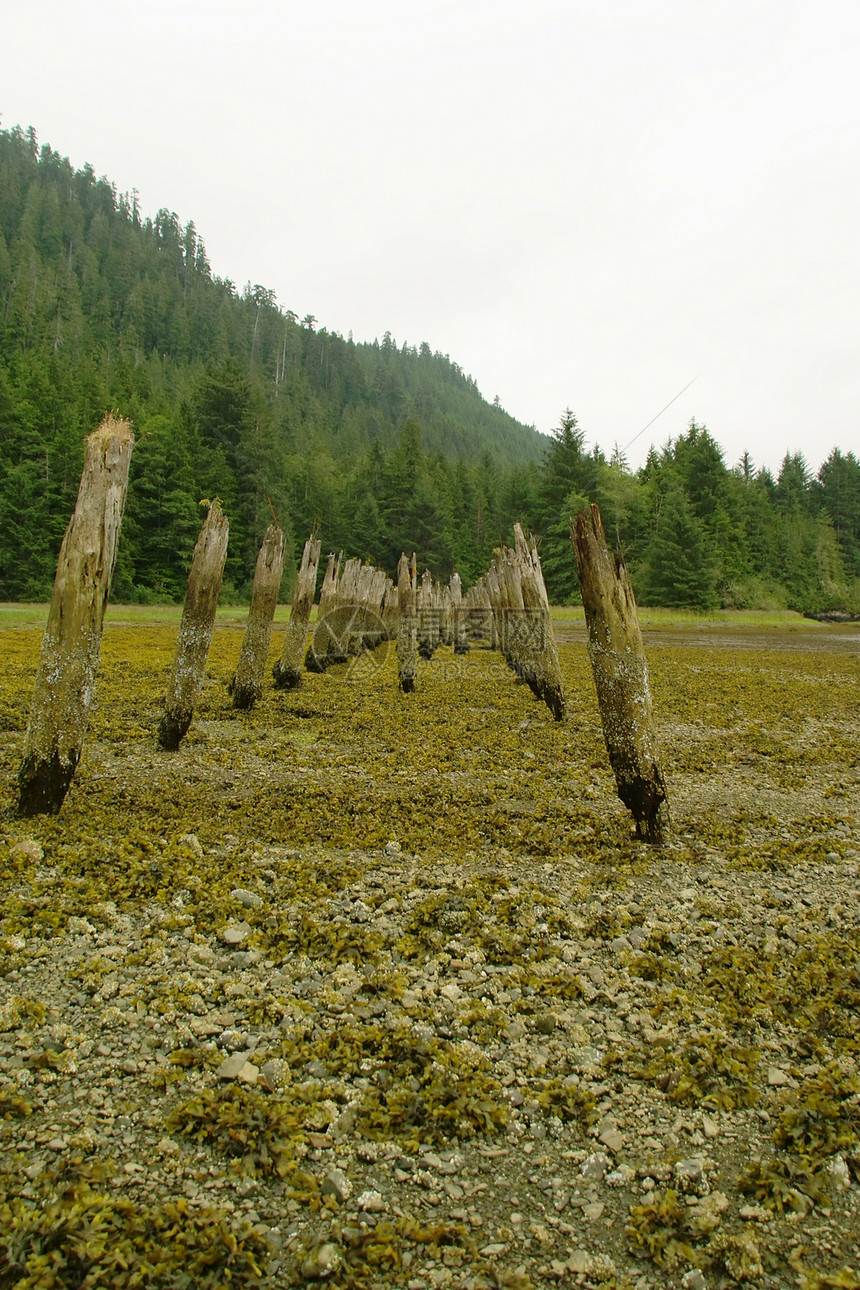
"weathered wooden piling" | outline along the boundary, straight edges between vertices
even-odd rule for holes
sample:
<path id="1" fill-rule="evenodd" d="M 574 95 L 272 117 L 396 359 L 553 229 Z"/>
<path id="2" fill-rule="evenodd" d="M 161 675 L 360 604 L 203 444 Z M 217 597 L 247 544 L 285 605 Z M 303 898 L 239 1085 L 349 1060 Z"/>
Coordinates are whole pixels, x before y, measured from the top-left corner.
<path id="1" fill-rule="evenodd" d="M 347 663 L 354 630 L 358 587 L 362 564 L 359 559 L 352 557 L 345 562 L 338 585 L 334 604 L 328 616 L 326 625 L 329 642 L 328 651 L 328 664 Z"/>
<path id="2" fill-rule="evenodd" d="M 564 720 L 566 706 L 559 659 L 550 616 L 549 603 L 536 544 L 527 542 L 520 523 L 514 523 L 516 551 L 525 616 L 520 644 L 520 660 L 524 677 L 536 695 L 546 703 L 556 720 Z"/>
<path id="3" fill-rule="evenodd" d="M 290 618 L 286 627 L 281 656 L 273 668 L 273 678 L 277 689 L 293 689 L 299 687 L 311 612 L 315 597 L 317 573 L 321 546 L 320 541 L 311 536 L 305 543 L 295 586 Z"/>
<path id="4" fill-rule="evenodd" d="M 608 547 L 598 506 L 594 504 L 580 511 L 570 525 L 588 631 L 588 648 L 596 687 L 606 746 L 615 777 L 619 796 L 634 816 L 637 836 L 650 843 L 663 843 L 668 825 L 667 793 L 661 770 L 646 661 L 633 590 L 620 552 L 613 558 Z"/>
<path id="5" fill-rule="evenodd" d="M 398 588 L 390 579 L 386 579 L 386 585 L 382 602 L 381 615 L 384 626 L 384 634 L 383 639 L 387 641 L 396 640 L 397 636 L 400 611 L 399 593 Z"/>
<path id="6" fill-rule="evenodd" d="M 400 688 L 405 693 L 413 693 L 417 666 L 417 655 L 418 649 L 417 636 L 416 575 L 414 554 L 411 569 L 405 553 L 400 556 L 398 567 L 399 617 L 397 643 L 398 675 Z"/>
<path id="7" fill-rule="evenodd" d="M 363 630 L 363 643 L 366 650 L 375 650 L 385 640 L 387 635 L 384 617 L 384 604 L 388 580 L 383 570 L 375 568 L 372 575 L 371 584 L 365 611 Z"/>
<path id="8" fill-rule="evenodd" d="M 227 549 L 229 530 L 228 520 L 217 502 L 212 502 L 194 549 L 177 644 L 173 671 L 158 732 L 158 743 L 166 751 L 176 751 L 190 726 L 210 647 Z"/>
<path id="9" fill-rule="evenodd" d="M 458 573 L 454 572 L 451 576 L 449 584 L 452 642 L 455 655 L 468 653 L 469 648 L 461 580 Z"/>
<path id="10" fill-rule="evenodd" d="M 86 440 L 84 464 L 75 508 L 61 545 L 49 615 L 42 644 L 22 762 L 18 774 L 18 812 L 25 816 L 59 811 L 79 761 L 95 687 L 103 624 L 123 516 L 133 441 L 131 422 L 110 414 Z"/>
<path id="11" fill-rule="evenodd" d="M 336 605 L 342 552 L 336 557 L 332 552 L 328 557 L 327 566 L 320 593 L 315 629 L 305 659 L 305 670 L 317 673 L 324 673 L 330 660 L 330 615 Z"/>
<path id="12" fill-rule="evenodd" d="M 346 634 L 346 652 L 349 657 L 356 657 L 370 647 L 368 636 L 371 631 L 372 600 L 376 571 L 372 565 L 366 564 L 359 568 L 353 603 L 350 607 L 351 611 Z"/>
<path id="13" fill-rule="evenodd" d="M 238 666 L 229 686 L 235 708 L 250 709 L 261 698 L 263 677 L 271 639 L 274 613 L 276 608 L 283 570 L 285 547 L 285 537 L 278 525 L 274 523 L 267 528 L 256 563 L 248 621 L 245 631 Z"/>

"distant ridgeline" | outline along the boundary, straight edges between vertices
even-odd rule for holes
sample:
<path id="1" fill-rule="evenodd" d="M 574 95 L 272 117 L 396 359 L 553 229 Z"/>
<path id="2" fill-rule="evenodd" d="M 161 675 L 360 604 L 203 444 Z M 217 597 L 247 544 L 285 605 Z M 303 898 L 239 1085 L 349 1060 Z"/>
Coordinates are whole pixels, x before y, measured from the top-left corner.
<path id="1" fill-rule="evenodd" d="M 640 604 L 797 608 L 806 611 L 860 611 L 860 461 L 835 448 L 815 476 L 801 457 L 787 455 L 776 480 L 746 457 L 731 469 L 707 429 L 694 423 L 633 473 L 622 456 L 586 450 L 584 433 L 567 411 L 550 439 L 483 399 L 472 377 L 427 344 L 356 343 L 279 307 L 268 289 L 213 277 L 197 229 L 166 210 L 144 218 L 136 202 L 86 165 L 81 171 L 18 127 L 0 133 L 0 599 L 43 599 L 50 594 L 59 546 L 76 498 L 85 438 L 111 407 L 134 422 L 136 441 L 113 595 L 116 600 L 181 598 L 205 498 L 218 497 L 231 522 L 224 594 L 246 596 L 263 534 L 274 510 L 287 536 L 287 580 L 295 570 L 297 546 L 315 520 L 323 548 L 365 558 L 393 573 L 401 550 L 417 550 L 418 564 L 444 579 L 456 568 L 467 586 L 486 569 L 500 540 L 510 542 L 516 519 L 538 535 L 547 588 L 554 602 L 578 597 L 567 519 L 587 501 L 599 501 L 607 529 L 623 548 Z"/>

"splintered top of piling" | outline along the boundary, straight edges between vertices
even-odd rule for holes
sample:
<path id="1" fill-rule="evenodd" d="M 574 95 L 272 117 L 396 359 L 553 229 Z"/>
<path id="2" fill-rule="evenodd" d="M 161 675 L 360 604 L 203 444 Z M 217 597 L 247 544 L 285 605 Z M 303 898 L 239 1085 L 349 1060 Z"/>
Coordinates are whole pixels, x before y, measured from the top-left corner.
<path id="1" fill-rule="evenodd" d="M 131 420 L 117 416 L 113 412 L 106 414 L 99 426 L 87 439 L 94 447 L 116 436 L 122 446 L 134 440 Z"/>

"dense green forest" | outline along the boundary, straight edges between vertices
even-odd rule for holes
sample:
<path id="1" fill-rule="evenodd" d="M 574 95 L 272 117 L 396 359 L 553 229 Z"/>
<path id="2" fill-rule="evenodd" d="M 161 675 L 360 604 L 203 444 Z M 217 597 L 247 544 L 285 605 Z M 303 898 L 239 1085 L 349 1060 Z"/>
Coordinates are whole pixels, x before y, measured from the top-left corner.
<path id="1" fill-rule="evenodd" d="M 484 400 L 471 376 L 428 344 L 356 343 L 278 305 L 271 290 L 212 276 L 202 237 L 168 209 L 151 218 L 89 165 L 80 170 L 19 127 L 0 133 L 0 599 L 42 599 L 50 592 L 59 544 L 76 496 L 84 437 L 111 407 L 135 422 L 136 447 L 114 592 L 115 599 L 181 598 L 204 497 L 219 496 L 232 526 L 224 595 L 247 596 L 259 542 L 273 511 L 288 534 L 294 560 L 315 519 L 325 548 L 370 558 L 393 572 L 400 550 L 416 550 L 421 565 L 444 577 L 457 567 L 467 584 L 485 569 L 495 546 L 518 518 L 539 535 L 548 588 L 555 602 L 576 599 L 576 576 L 568 535 L 568 515 L 587 500 L 599 500 L 606 525 L 625 552 L 640 603 L 679 606 L 793 607 L 805 611 L 860 610 L 860 460 L 835 447 L 816 474 L 800 455 L 787 455 L 776 478 L 748 457 L 730 467 L 708 429 L 693 423 L 633 472 L 623 458 L 587 449 L 585 433 L 567 410 L 550 438 Z"/>

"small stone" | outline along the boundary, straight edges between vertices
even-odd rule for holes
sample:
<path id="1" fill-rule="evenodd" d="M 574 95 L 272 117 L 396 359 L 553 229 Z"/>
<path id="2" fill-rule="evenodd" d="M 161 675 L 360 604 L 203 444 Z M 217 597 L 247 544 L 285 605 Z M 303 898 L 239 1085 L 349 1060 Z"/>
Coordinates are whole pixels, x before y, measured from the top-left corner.
<path id="1" fill-rule="evenodd" d="M 454 983 L 448 983 L 439 990 L 440 995 L 455 1003 L 462 997 L 462 992 L 458 986 Z"/>
<path id="2" fill-rule="evenodd" d="M 323 1195 L 332 1195 L 341 1205 L 352 1195 L 352 1185 L 340 1169 L 333 1169 L 326 1175 L 321 1188 Z"/>
<path id="3" fill-rule="evenodd" d="M 386 1208 L 385 1202 L 380 1192 L 374 1189 L 367 1189 L 358 1196 L 357 1201 L 358 1208 L 368 1212 L 384 1212 Z"/>
<path id="4" fill-rule="evenodd" d="M 706 1290 L 706 1281 L 700 1269 L 695 1268 L 686 1273 L 682 1279 L 682 1285 L 685 1290 Z"/>
<path id="5" fill-rule="evenodd" d="M 705 1114 L 702 1115 L 702 1130 L 706 1138 L 710 1139 L 714 1139 L 719 1136 L 719 1126 L 712 1118 Z"/>
<path id="6" fill-rule="evenodd" d="M 598 1138 L 600 1142 L 615 1154 L 621 1151 L 623 1144 L 623 1136 L 618 1129 L 614 1120 L 607 1116 L 600 1124 L 598 1132 Z"/>
<path id="7" fill-rule="evenodd" d="M 546 1013 L 538 1017 L 535 1023 L 535 1028 L 539 1033 L 547 1036 L 553 1033 L 557 1024 L 557 1020 L 554 1014 L 550 1013 Z"/>
<path id="8" fill-rule="evenodd" d="M 852 1184 L 852 1178 L 851 1173 L 845 1159 L 841 1156 L 835 1156 L 830 1162 L 828 1166 L 828 1171 L 837 1190 L 846 1191 L 850 1189 Z"/>
<path id="9" fill-rule="evenodd" d="M 255 893 L 243 888 L 235 888 L 230 893 L 230 898 L 244 907 L 250 909 L 258 909 L 262 907 L 263 901 L 261 897 Z"/>
<path id="10" fill-rule="evenodd" d="M 404 1009 L 410 1010 L 416 1008 L 420 1005 L 420 1000 L 417 994 L 410 990 L 404 990 L 400 1002 Z"/>
<path id="11" fill-rule="evenodd" d="M 244 1066 L 246 1065 L 250 1050 L 245 1050 L 233 1054 L 224 1060 L 216 1070 L 216 1074 L 219 1078 L 227 1080 L 237 1079 Z"/>
<path id="12" fill-rule="evenodd" d="M 341 1255 L 337 1245 L 332 1242 L 325 1242 L 301 1261 L 301 1275 L 307 1280 L 319 1280 L 330 1276 L 339 1266 L 341 1259 Z"/>
<path id="13" fill-rule="evenodd" d="M 602 1152 L 597 1152 L 588 1156 L 581 1166 L 580 1172 L 583 1177 L 599 1181 L 605 1176 L 610 1167 L 610 1159 Z"/>
<path id="14" fill-rule="evenodd" d="M 95 932 L 95 927 L 86 918 L 75 916 L 68 918 L 67 927 L 68 933 L 72 935 L 87 935 Z"/>
<path id="15" fill-rule="evenodd" d="M 395 840 L 390 840 L 385 844 L 384 853 L 387 856 L 399 856 L 401 853 L 401 844 Z"/>
<path id="16" fill-rule="evenodd" d="M 605 1209 L 605 1204 L 601 1202 L 588 1203 L 582 1207 L 582 1212 L 585 1218 L 589 1221 L 597 1221 L 602 1215 Z"/>
<path id="17" fill-rule="evenodd" d="M 183 846 L 198 858 L 202 858 L 204 854 L 204 850 L 196 834 L 192 833 L 187 833 L 180 836 L 177 841 L 180 846 Z"/>
<path id="18" fill-rule="evenodd" d="M 779 1068 L 772 1065 L 768 1067 L 767 1078 L 768 1085 L 772 1087 L 781 1087 L 789 1084 L 789 1076 Z"/>
<path id="19" fill-rule="evenodd" d="M 334 1145 L 334 1141 L 331 1136 L 326 1133 L 314 1132 L 308 1132 L 308 1142 L 310 1146 L 316 1149 L 332 1149 Z"/>
<path id="20" fill-rule="evenodd" d="M 764 1207 L 753 1205 L 741 1206 L 738 1212 L 741 1219 L 745 1221 L 753 1221 L 766 1222 L 771 1219 L 772 1213 Z"/>
<path id="21" fill-rule="evenodd" d="M 488 1244 L 481 1248 L 479 1252 L 482 1256 L 490 1258 L 497 1257 L 507 1251 L 507 1244 L 497 1242 Z"/>
<path id="22" fill-rule="evenodd" d="M 10 848 L 10 857 L 20 857 L 31 861 L 38 862 L 44 858 L 44 852 L 43 848 L 39 842 L 33 839 L 23 839 Z"/>
<path id="23" fill-rule="evenodd" d="M 602 1051 L 591 1045 L 584 1045 L 573 1050 L 571 1054 L 571 1060 L 575 1068 L 579 1071 L 585 1071 L 589 1068 L 599 1066 L 602 1060 L 603 1055 Z"/>
<path id="24" fill-rule="evenodd" d="M 237 1077 L 239 1082 L 251 1085 L 257 1085 L 259 1074 L 259 1068 L 250 1061 L 246 1061 L 239 1071 Z"/>
<path id="25" fill-rule="evenodd" d="M 567 1267 L 569 1272 L 575 1274 L 588 1273 L 591 1269 L 593 1261 L 591 1256 L 586 1250 L 578 1249 L 571 1252 L 567 1260 Z"/>
<path id="26" fill-rule="evenodd" d="M 220 934 L 220 938 L 222 942 L 228 945 L 237 945 L 242 943 L 250 934 L 252 929 L 248 923 L 244 922 L 229 925 L 222 930 Z"/>
<path id="27" fill-rule="evenodd" d="M 289 1066 L 283 1059 L 275 1058 L 264 1063 L 260 1070 L 262 1081 L 273 1091 L 280 1089 L 287 1081 L 289 1077 Z"/>

